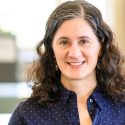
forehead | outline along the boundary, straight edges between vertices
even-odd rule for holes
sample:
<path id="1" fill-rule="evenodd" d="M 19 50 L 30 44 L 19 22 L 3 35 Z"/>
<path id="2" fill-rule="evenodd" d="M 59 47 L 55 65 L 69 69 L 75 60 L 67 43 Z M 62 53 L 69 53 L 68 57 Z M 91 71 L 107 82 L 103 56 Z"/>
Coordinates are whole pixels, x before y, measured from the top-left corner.
<path id="1" fill-rule="evenodd" d="M 62 23 L 55 34 L 55 37 L 59 37 L 63 35 L 64 36 L 69 36 L 73 37 L 77 36 L 81 35 L 79 36 L 86 35 L 90 35 L 88 36 L 95 35 L 93 29 L 89 23 L 84 19 L 80 18 L 74 18 L 76 19 L 67 20 Z"/>

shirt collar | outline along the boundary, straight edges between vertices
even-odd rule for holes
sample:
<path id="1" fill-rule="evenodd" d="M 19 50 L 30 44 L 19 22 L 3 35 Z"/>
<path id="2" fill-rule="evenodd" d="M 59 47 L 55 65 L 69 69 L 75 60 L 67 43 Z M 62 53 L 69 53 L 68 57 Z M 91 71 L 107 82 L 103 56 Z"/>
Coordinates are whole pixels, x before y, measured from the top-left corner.
<path id="1" fill-rule="evenodd" d="M 59 104 L 61 108 L 63 108 L 67 102 L 71 93 L 73 92 L 67 89 L 62 85 L 60 85 L 59 90 L 60 88 L 60 93 Z"/>
<path id="2" fill-rule="evenodd" d="M 111 104 L 111 98 L 110 98 L 107 96 L 106 95 L 103 91 L 104 90 L 102 90 L 98 87 L 96 87 L 92 94 L 91 95 L 91 96 L 100 108 L 102 109 L 106 106 L 104 105 Z M 67 102 L 70 96 L 70 94 L 75 94 L 75 93 L 67 89 L 62 85 L 61 84 L 59 88 L 60 90 L 60 95 L 59 102 L 58 102 L 61 108 L 63 108 Z"/>
<path id="3" fill-rule="evenodd" d="M 112 103 L 110 102 L 113 101 L 110 97 L 105 94 L 103 90 L 102 90 L 98 87 L 93 91 L 92 95 L 91 95 L 94 100 L 102 110 L 105 106 L 106 106 Z"/>

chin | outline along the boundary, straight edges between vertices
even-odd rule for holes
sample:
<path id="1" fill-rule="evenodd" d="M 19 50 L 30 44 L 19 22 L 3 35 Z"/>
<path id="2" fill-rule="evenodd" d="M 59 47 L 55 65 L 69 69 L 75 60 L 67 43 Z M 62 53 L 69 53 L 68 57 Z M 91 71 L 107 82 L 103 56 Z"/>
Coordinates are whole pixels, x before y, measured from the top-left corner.
<path id="1" fill-rule="evenodd" d="M 73 76 L 71 77 L 72 76 L 68 77 L 72 80 L 82 80 L 83 78 L 84 77 L 77 76 Z"/>

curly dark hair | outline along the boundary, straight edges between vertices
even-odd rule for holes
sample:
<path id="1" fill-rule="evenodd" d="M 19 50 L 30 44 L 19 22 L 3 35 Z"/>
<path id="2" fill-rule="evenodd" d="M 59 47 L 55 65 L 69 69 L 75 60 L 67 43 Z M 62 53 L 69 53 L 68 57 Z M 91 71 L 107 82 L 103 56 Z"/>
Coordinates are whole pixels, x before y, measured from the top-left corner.
<path id="1" fill-rule="evenodd" d="M 101 13 L 96 7 L 89 3 L 83 0 L 75 0 L 73 1 L 68 1 L 60 5 L 53 11 L 48 20 L 46 25 L 45 34 L 43 40 L 38 43 L 37 47 L 38 59 L 33 62 L 27 73 L 27 79 L 28 81 L 32 81 L 33 85 L 32 88 L 33 92 L 30 98 L 35 99 L 38 103 L 47 105 L 52 103 L 56 101 L 59 97 L 60 74 L 61 74 L 59 69 L 57 70 L 53 52 L 52 43 L 54 36 L 56 32 L 63 22 L 67 20 L 71 20 L 75 18 L 81 18 L 87 20 L 87 21 L 93 29 L 95 34 L 97 37 L 102 46 L 102 53 L 98 60 L 98 62 L 96 68 L 96 75 L 98 83 L 98 85 L 105 93 L 111 97 L 116 100 L 125 101 L 125 75 L 123 71 L 122 73 L 122 65 L 124 61 L 124 59 L 121 55 L 121 53 L 118 48 L 115 42 L 115 39 L 114 34 L 110 28 L 104 21 L 102 17 Z M 44 49 L 43 51 L 43 47 L 44 45 Z"/>

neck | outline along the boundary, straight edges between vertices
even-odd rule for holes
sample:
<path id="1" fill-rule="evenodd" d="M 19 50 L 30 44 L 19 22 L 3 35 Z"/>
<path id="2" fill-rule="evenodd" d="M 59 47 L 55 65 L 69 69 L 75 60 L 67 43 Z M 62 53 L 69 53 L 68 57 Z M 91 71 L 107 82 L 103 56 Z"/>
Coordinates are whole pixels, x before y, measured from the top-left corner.
<path id="1" fill-rule="evenodd" d="M 85 101 L 86 102 L 88 98 L 91 94 L 95 88 L 97 84 L 96 79 L 87 81 L 81 80 L 69 80 L 61 79 L 61 82 L 66 89 L 67 87 L 67 89 L 72 91 L 76 93 L 78 101 Z"/>

